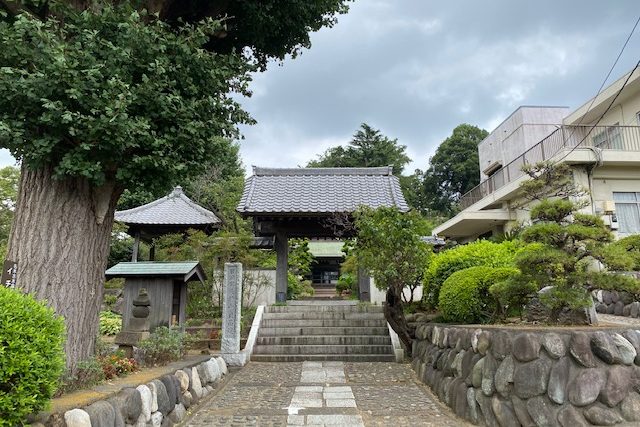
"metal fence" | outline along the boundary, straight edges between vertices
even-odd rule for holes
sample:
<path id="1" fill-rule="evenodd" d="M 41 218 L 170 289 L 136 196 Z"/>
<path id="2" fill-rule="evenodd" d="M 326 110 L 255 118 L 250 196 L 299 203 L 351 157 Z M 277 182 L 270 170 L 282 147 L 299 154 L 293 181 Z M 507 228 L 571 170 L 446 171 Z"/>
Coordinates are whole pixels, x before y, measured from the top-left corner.
<path id="1" fill-rule="evenodd" d="M 500 188 L 524 175 L 522 168 L 525 164 L 532 164 L 551 159 L 564 148 L 583 147 L 596 147 L 603 150 L 640 151 L 640 126 L 562 126 L 538 143 L 513 160 L 461 197 L 459 201 L 459 208 L 465 209 Z"/>

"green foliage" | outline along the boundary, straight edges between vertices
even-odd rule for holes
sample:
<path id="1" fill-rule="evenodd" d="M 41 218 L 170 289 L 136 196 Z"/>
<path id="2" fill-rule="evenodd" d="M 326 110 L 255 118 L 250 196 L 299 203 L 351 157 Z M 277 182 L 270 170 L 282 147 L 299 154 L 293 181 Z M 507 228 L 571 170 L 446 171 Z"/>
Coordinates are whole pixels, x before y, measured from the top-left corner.
<path id="1" fill-rule="evenodd" d="M 304 280 L 311 272 L 311 266 L 314 260 L 313 256 L 309 250 L 308 243 L 308 239 L 291 239 L 289 242 L 288 267 L 288 276 L 287 299 L 296 299 L 302 296 L 313 295 L 314 291 L 309 280 Z"/>
<path id="2" fill-rule="evenodd" d="M 109 311 L 101 311 L 99 315 L 99 331 L 101 335 L 113 336 L 119 333 L 121 329 L 122 325 L 122 316 L 116 313 Z"/>
<path id="3" fill-rule="evenodd" d="M 515 263 L 514 257 L 524 246 L 520 240 L 507 241 L 496 243 L 485 240 L 480 240 L 440 252 L 434 256 L 430 264 L 426 268 L 424 279 L 425 287 L 423 301 L 432 307 L 437 305 L 440 289 L 444 282 L 455 272 L 467 268 L 476 266 L 497 267 L 513 267 Z"/>
<path id="4" fill-rule="evenodd" d="M 339 295 L 346 291 L 352 295 L 357 296 L 358 294 L 358 283 L 355 276 L 349 273 L 342 273 L 339 277 L 336 286 L 336 291 Z"/>
<path id="5" fill-rule="evenodd" d="M 449 276 L 442 286 L 439 296 L 439 308 L 445 321 L 460 323 L 482 323 L 494 319 L 498 311 L 498 307 L 495 298 L 489 293 L 489 289 L 492 285 L 502 282 L 518 273 L 517 269 L 508 267 L 498 268 L 479 266 L 460 270 Z"/>
<path id="6" fill-rule="evenodd" d="M 360 167 L 393 166 L 393 173 L 397 175 L 401 174 L 406 164 L 410 163 L 410 159 L 406 154 L 406 146 L 400 145 L 396 139 L 391 139 L 381 134 L 381 132 L 373 128 L 364 122 L 360 129 L 356 132 L 346 148 L 340 146 L 334 147 L 329 149 L 317 159 L 308 163 L 308 167 Z"/>
<path id="7" fill-rule="evenodd" d="M 532 164 L 525 164 L 522 168 L 523 172 L 532 179 L 524 181 L 520 184 L 520 189 L 522 193 L 523 205 L 534 200 L 542 201 L 553 198 L 566 199 L 572 198 L 575 200 L 586 196 L 588 191 L 575 183 L 572 167 L 565 163 L 554 163 L 550 161 L 545 161 Z M 585 203 L 580 202 L 579 205 L 584 207 Z M 564 207 L 558 206 L 559 210 Z"/>
<path id="8" fill-rule="evenodd" d="M 618 252 L 609 257 L 609 259 L 619 259 L 624 257 L 625 254 L 630 262 L 617 267 L 616 270 L 627 270 L 640 271 L 640 235 L 633 235 L 621 239 L 609 245 L 610 250 L 616 251 Z"/>
<path id="9" fill-rule="evenodd" d="M 513 305 L 523 301 L 528 296 L 523 294 L 525 287 L 530 291 L 529 296 L 546 286 L 553 286 L 550 290 L 540 295 L 540 299 L 551 311 L 551 321 L 556 323 L 562 310 L 583 308 L 591 303 L 590 291 L 596 289 L 611 289 L 624 290 L 634 293 L 640 292 L 640 282 L 630 277 L 594 269 L 594 263 L 598 262 L 602 266 L 624 267 L 633 263 L 632 257 L 624 251 L 617 250 L 615 245 L 612 250 L 606 245 L 614 239 L 612 235 L 599 217 L 577 213 L 580 205 L 566 200 L 553 199 L 543 201 L 532 209 L 531 218 L 534 223 L 520 234 L 524 242 L 537 243 L 538 247 L 529 247 L 522 251 L 516 259 L 516 263 L 522 274 L 511 279 L 512 283 L 505 285 L 512 288 L 520 286 L 523 292 L 515 296 L 516 301 L 503 298 L 505 303 Z"/>
<path id="10" fill-rule="evenodd" d="M 108 268 L 121 262 L 129 262 L 132 258 L 133 239 L 126 234 L 127 227 L 123 224 L 118 222 L 114 222 L 111 236 L 110 249 L 108 261 Z"/>
<path id="11" fill-rule="evenodd" d="M 431 247 L 421 240 L 421 236 L 429 235 L 430 231 L 429 224 L 416 211 L 402 212 L 395 208 L 382 207 L 375 209 L 362 207 L 355 213 L 355 224 L 357 231 L 357 238 L 355 246 L 355 251 L 359 264 L 369 270 L 374 278 L 376 286 L 383 291 L 393 286 L 399 293 L 406 287 L 422 281 L 425 266 L 429 263 L 432 255 Z"/>
<path id="12" fill-rule="evenodd" d="M 17 198 L 18 185 L 20 177 L 20 172 L 18 168 L 8 166 L 0 169 L 0 255 L 3 260 L 6 256 L 7 245 L 13 219 L 13 213 Z"/>
<path id="13" fill-rule="evenodd" d="M 78 13 L 72 10 L 60 11 L 64 18 L 40 20 L 25 13 L 0 23 L 0 134 L 0 146 L 7 148 L 29 168 L 37 169 L 50 164 L 56 177 L 82 177 L 97 185 L 112 182 L 121 188 L 142 186 L 152 192 L 166 189 L 167 184 L 200 172 L 203 166 L 229 149 L 229 139 L 239 136 L 235 125 L 252 121 L 230 94 L 234 92 L 246 94 L 251 66 L 241 54 L 216 55 L 203 50 L 211 36 L 222 28 L 220 21 L 206 19 L 196 24 L 184 24 L 178 30 L 131 8 L 128 1 L 115 6 L 104 5 L 90 13 Z"/>
<path id="14" fill-rule="evenodd" d="M 37 412 L 45 407 L 57 388 L 64 366 L 63 344 L 64 340 L 64 327 L 63 320 L 55 315 L 52 309 L 37 301 L 32 296 L 23 294 L 18 291 L 0 286 L 0 424 L 12 426 L 21 424 L 27 415 Z"/>
<path id="15" fill-rule="evenodd" d="M 434 156 L 429 159 L 430 165 L 423 175 L 419 170 L 417 174 L 422 182 L 420 210 L 425 213 L 436 213 L 448 217 L 456 211 L 456 204 L 460 197 L 479 183 L 480 175 L 477 146 L 488 134 L 488 132 L 475 126 L 467 124 L 461 124 L 454 129 L 451 136 L 445 139 L 438 147 Z"/>
<path id="16" fill-rule="evenodd" d="M 62 377 L 60 386 L 57 392 L 57 395 L 73 392 L 74 391 L 91 387 L 104 381 L 105 377 L 104 371 L 101 363 L 98 357 L 93 357 L 93 358 L 79 362 L 74 374 L 67 371 Z"/>
<path id="17" fill-rule="evenodd" d="M 155 329 L 149 338 L 143 340 L 139 343 L 139 347 L 142 351 L 145 365 L 150 366 L 162 365 L 173 361 L 178 360 L 184 356 L 190 343 L 188 334 L 183 333 L 178 329 L 161 326 Z"/>

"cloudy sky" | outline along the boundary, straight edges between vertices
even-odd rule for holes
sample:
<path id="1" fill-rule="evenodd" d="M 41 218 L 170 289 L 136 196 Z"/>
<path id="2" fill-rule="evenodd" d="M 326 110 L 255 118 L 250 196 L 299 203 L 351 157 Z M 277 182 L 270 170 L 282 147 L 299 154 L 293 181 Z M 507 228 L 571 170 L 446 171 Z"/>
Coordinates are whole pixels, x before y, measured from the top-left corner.
<path id="1" fill-rule="evenodd" d="M 298 58 L 271 65 L 267 71 L 256 75 L 252 87 L 254 96 L 241 102 L 259 123 L 243 129 L 242 153 L 244 166 L 301 167 L 329 147 L 347 143 L 362 122 L 366 122 L 406 145 L 413 162 L 408 169 L 425 168 L 439 143 L 460 123 L 466 122 L 491 130 L 519 105 L 560 105 L 575 108 L 594 95 L 615 59 L 640 12 L 637 0 L 483 0 L 401 0 L 356 0 L 334 28 L 326 29 L 312 35 L 313 46 Z M 640 32 L 638 28 L 611 77 L 612 82 L 631 68 L 640 57 Z M 0 153 L 0 164 L 12 164 L 13 160 L 6 151 Z"/>
<path id="2" fill-rule="evenodd" d="M 578 107 L 596 93 L 640 13 L 637 0 L 517 0 L 458 0 L 444 1 L 422 0 L 356 0 L 334 28 L 322 30 L 312 36 L 313 47 L 294 60 L 271 66 L 267 72 L 255 76 L 252 98 L 242 102 L 259 124 L 243 129 L 242 154 L 245 166 L 301 167 L 329 147 L 346 143 L 362 122 L 366 122 L 406 145 L 414 163 L 407 169 L 425 168 L 439 143 L 460 123 L 466 122 L 491 130 L 519 105 L 556 105 Z M 640 31 L 638 27 L 611 77 L 611 82 L 631 69 L 640 56 Z"/>

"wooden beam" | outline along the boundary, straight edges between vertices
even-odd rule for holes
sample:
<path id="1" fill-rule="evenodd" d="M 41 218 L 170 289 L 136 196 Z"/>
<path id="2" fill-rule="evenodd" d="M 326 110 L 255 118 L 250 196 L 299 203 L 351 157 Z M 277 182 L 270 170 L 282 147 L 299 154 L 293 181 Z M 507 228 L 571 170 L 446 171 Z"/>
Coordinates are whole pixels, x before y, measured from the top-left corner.
<path id="1" fill-rule="evenodd" d="M 140 241 L 140 232 L 136 232 L 132 251 L 132 262 L 137 262 L 138 258 L 139 249 Z"/>

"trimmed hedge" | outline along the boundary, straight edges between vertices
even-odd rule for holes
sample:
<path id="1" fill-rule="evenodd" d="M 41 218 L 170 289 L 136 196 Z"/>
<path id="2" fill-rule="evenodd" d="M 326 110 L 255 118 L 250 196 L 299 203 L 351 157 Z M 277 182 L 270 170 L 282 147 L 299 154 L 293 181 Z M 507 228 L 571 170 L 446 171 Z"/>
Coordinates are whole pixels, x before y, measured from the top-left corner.
<path id="1" fill-rule="evenodd" d="M 62 318 L 55 315 L 54 311 L 32 297 L 15 290 L 0 286 L 0 425 L 21 425 L 27 416 L 40 410 L 46 406 L 56 390 L 65 365 L 63 348 L 64 340 L 64 324 Z"/>
<path id="2" fill-rule="evenodd" d="M 496 243 L 485 240 L 480 240 L 464 245 L 458 246 L 440 253 L 434 256 L 425 273 L 425 293 L 422 300 L 433 307 L 437 306 L 441 286 L 453 273 L 466 268 L 477 266 L 500 267 L 515 267 L 514 259 L 516 254 L 527 245 L 518 240 Z"/>
<path id="3" fill-rule="evenodd" d="M 445 321 L 460 323 L 482 323 L 491 320 L 498 312 L 498 305 L 496 299 L 489 294 L 489 286 L 504 281 L 518 274 L 518 269 L 509 267 L 497 268 L 480 266 L 467 268 L 454 273 L 443 283 L 439 296 L 439 308 Z"/>

